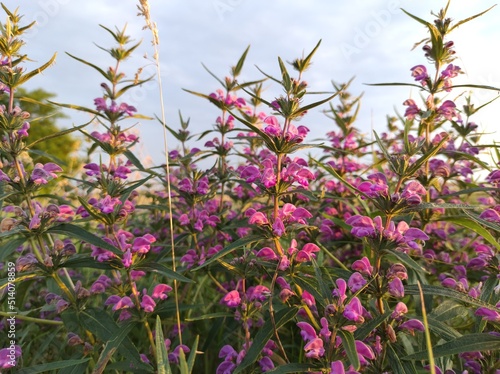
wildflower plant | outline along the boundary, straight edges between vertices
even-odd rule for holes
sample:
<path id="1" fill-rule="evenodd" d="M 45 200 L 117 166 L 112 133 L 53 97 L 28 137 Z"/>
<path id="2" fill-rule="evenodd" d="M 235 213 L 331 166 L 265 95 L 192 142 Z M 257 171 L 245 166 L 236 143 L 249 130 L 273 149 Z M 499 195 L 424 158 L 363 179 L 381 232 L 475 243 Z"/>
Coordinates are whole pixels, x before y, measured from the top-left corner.
<path id="1" fill-rule="evenodd" d="M 34 165 L 29 158 L 30 143 L 29 131 L 31 119 L 16 97 L 16 89 L 52 64 L 55 57 L 34 72 L 23 70 L 22 33 L 31 26 L 21 26 L 21 17 L 5 8 L 7 22 L 1 25 L 0 90 L 9 97 L 9 107 L 0 108 L 1 145 L 0 149 L 1 269 L 11 269 L 15 263 L 16 276 L 0 281 L 1 328 L 9 330 L 11 299 L 16 303 L 15 344 L 0 339 L 0 366 L 3 370 L 32 372 L 235 373 L 497 373 L 500 369 L 500 269 L 499 262 L 500 202 L 498 192 L 500 155 L 495 144 L 483 144 L 473 117 L 478 110 L 460 90 L 493 88 L 455 82 L 462 69 L 455 64 L 456 46 L 449 33 L 485 12 L 456 23 L 447 17 L 449 3 L 432 22 L 407 14 L 429 30 L 416 65 L 408 69 L 409 82 L 373 84 L 378 87 L 396 85 L 418 88 L 421 99 L 402 98 L 404 114 L 387 117 L 387 132 L 363 135 L 356 122 L 362 96 L 350 93 L 350 83 L 334 83 L 332 92 L 315 101 L 306 79 L 320 42 L 306 55 L 287 63 L 278 57 L 278 78 L 258 69 L 258 77 L 248 82 L 239 81 L 251 48 L 246 48 L 226 77 L 220 78 L 206 68 L 219 85 L 211 94 L 185 89 L 216 108 L 213 124 L 200 134 L 191 133 L 190 120 L 180 114 L 178 128 L 161 116 L 158 124 L 179 142 L 174 150 L 165 145 L 166 164 L 147 168 L 134 154 L 140 136 L 131 130 L 138 120 L 148 120 L 134 106 L 122 101 L 125 93 L 156 77 L 127 77 L 125 66 L 141 44 L 132 42 L 125 29 L 101 27 L 116 45 L 110 48 L 99 47 L 112 59 L 107 69 L 74 55 L 69 55 L 104 80 L 91 106 L 51 103 L 91 114 L 97 130 L 88 131 L 85 124 L 72 128 L 90 141 L 89 159 L 78 175 L 65 177 L 74 188 L 61 196 L 42 193 L 58 182 L 65 171 L 55 162 Z M 322 110 L 331 125 L 323 139 L 309 141 L 309 111 Z M 157 47 L 160 39 L 146 0 L 138 5 Z M 264 87 L 277 85 L 282 95 L 268 98 Z M 323 152 L 316 159 L 306 154 L 311 147 Z M 204 147 L 192 146 L 195 140 L 203 141 Z M 493 163 L 484 160 L 489 149 Z M 15 298 L 8 295 L 15 283 Z"/>

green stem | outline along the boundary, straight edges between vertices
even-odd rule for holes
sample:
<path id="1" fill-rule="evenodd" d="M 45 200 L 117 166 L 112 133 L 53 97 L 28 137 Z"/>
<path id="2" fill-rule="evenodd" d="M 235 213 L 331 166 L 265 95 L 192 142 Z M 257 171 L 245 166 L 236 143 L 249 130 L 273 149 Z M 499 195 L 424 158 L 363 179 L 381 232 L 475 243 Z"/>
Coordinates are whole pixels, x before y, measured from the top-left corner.
<path id="1" fill-rule="evenodd" d="M 5 317 L 14 317 L 17 319 L 25 321 L 30 322 L 41 324 L 52 325 L 63 325 L 65 324 L 61 321 L 49 320 L 31 317 L 25 315 L 19 314 L 13 314 L 0 311 L 0 316 Z"/>

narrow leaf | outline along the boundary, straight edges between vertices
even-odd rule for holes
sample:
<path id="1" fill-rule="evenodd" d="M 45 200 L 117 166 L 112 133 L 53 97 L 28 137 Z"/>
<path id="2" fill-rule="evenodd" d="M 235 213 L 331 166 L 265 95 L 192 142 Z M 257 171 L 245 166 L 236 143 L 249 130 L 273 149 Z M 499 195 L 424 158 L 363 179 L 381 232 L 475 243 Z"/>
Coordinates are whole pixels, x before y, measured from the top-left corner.
<path id="1" fill-rule="evenodd" d="M 170 279 L 175 279 L 181 282 L 194 283 L 194 281 L 170 269 L 161 263 L 152 262 L 145 264 L 140 264 L 132 269 L 137 270 L 141 270 L 158 273 L 164 275 Z"/>
<path id="2" fill-rule="evenodd" d="M 479 333 L 475 334 L 470 334 L 462 336 L 456 339 L 434 347 L 434 356 L 437 357 L 449 356 L 466 352 L 479 352 L 500 350 L 500 336 L 496 336 L 488 333 Z M 404 360 L 422 360 L 427 359 L 428 354 L 427 350 L 423 351 L 420 351 L 402 358 Z"/>
<path id="3" fill-rule="evenodd" d="M 106 343 L 93 370 L 93 374 L 101 374 L 105 369 L 107 364 L 123 341 L 127 336 L 136 324 L 137 323 L 128 323 L 127 325 L 117 330 L 115 335 L 111 337 Z"/>
<path id="4" fill-rule="evenodd" d="M 191 270 L 192 271 L 196 271 L 212 263 L 230 253 L 240 248 L 255 242 L 262 240 L 262 237 L 258 235 L 251 235 L 239 239 L 233 242 L 227 246 L 222 250 L 218 252 L 203 264 Z"/>
<path id="5" fill-rule="evenodd" d="M 342 340 L 343 346 L 345 350 L 350 363 L 353 366 L 354 370 L 359 370 L 360 366 L 360 362 L 358 354 L 356 349 L 355 340 L 353 334 L 347 331 L 340 329 L 338 332 Z"/>
<path id="6" fill-rule="evenodd" d="M 56 370 L 78 365 L 88 362 L 91 358 L 84 358 L 86 359 L 74 360 L 70 360 L 60 361 L 43 364 L 21 369 L 16 371 L 17 374 L 27 374 L 46 373 L 52 370 Z"/>
<path id="7" fill-rule="evenodd" d="M 121 250 L 110 244 L 86 230 L 78 226 L 68 223 L 64 223 L 53 227 L 47 230 L 47 233 L 66 235 L 83 241 L 101 248 L 112 252 L 120 257 L 124 254 Z"/>
<path id="8" fill-rule="evenodd" d="M 479 307 L 486 307 L 494 310 L 495 306 L 481 300 L 469 296 L 468 294 L 460 292 L 456 290 L 439 286 L 430 285 L 422 284 L 422 288 L 424 295 L 428 295 L 441 296 L 454 299 L 461 302 Z M 411 295 L 419 295 L 420 293 L 417 285 L 406 285 L 405 288 L 405 293 Z"/>
<path id="9" fill-rule="evenodd" d="M 161 320 L 159 316 L 156 317 L 155 332 L 156 358 L 157 364 L 158 374 L 172 374 L 168 358 L 168 353 L 164 341 L 164 337 L 161 324 Z"/>
<path id="10" fill-rule="evenodd" d="M 233 373 L 236 374 L 243 372 L 246 368 L 254 363 L 257 359 L 262 350 L 269 340 L 271 339 L 275 332 L 271 318 L 268 317 L 264 325 L 260 328 L 253 341 L 253 342 L 243 360 Z M 292 307 L 282 309 L 275 314 L 275 326 L 277 332 L 283 325 L 295 317 L 299 309 Z"/>
<path id="11" fill-rule="evenodd" d="M 489 231 L 487 230 L 477 222 L 471 219 L 464 217 L 441 217 L 440 220 L 450 222 L 466 228 L 471 230 L 483 237 L 487 241 L 491 244 L 495 246 L 500 251 L 500 245 Z"/>

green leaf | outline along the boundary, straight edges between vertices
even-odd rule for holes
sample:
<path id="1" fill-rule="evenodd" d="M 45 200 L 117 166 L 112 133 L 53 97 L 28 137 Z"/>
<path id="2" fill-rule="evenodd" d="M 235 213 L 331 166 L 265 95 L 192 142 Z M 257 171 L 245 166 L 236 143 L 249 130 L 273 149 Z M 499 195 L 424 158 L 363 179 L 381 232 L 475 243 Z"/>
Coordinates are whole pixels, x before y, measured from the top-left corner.
<path id="1" fill-rule="evenodd" d="M 494 7 L 497 5 L 495 4 L 486 10 L 477 14 L 476 14 L 458 22 L 451 27 L 450 29 L 449 27 L 448 33 L 450 32 L 461 25 L 484 14 L 489 11 Z"/>
<path id="2" fill-rule="evenodd" d="M 159 316 L 156 317 L 155 332 L 156 357 L 158 374 L 170 374 L 172 373 L 169 362 L 168 357 L 168 353 L 164 341 L 164 337 L 161 324 L 161 320 Z"/>
<path id="3" fill-rule="evenodd" d="M 55 61 L 57 53 L 54 53 L 54 54 L 48 62 L 38 68 L 34 70 L 24 74 L 19 78 L 18 85 L 22 85 L 23 84 L 35 76 L 41 73 L 46 69 L 52 65 Z"/>
<path id="4" fill-rule="evenodd" d="M 192 283 L 196 282 L 170 269 L 164 265 L 160 263 L 150 262 L 151 263 L 141 264 L 132 268 L 135 270 L 143 270 L 147 272 L 153 272 L 164 275 L 170 279 L 175 279 L 181 282 Z"/>
<path id="5" fill-rule="evenodd" d="M 407 171 L 406 176 L 411 176 L 417 172 L 424 163 L 428 161 L 431 157 L 435 156 L 444 145 L 449 139 L 449 136 L 444 136 L 442 140 L 437 144 L 430 149 L 418 159 L 414 162 L 410 164 Z"/>
<path id="6" fill-rule="evenodd" d="M 245 357 L 239 366 L 235 369 L 234 374 L 237 374 L 242 372 L 256 361 L 260 353 L 267 343 L 273 336 L 275 331 L 273 325 L 271 318 L 268 316 L 265 323 L 258 331 Z M 276 331 L 289 321 L 294 318 L 298 311 L 298 309 L 294 307 L 284 308 L 275 313 L 275 325 Z"/>
<path id="7" fill-rule="evenodd" d="M 314 372 L 318 371 L 319 368 L 311 364 L 299 363 L 288 363 L 290 364 L 280 365 L 271 370 L 266 372 L 266 374 L 280 374 L 299 373 L 303 373 Z"/>
<path id="8" fill-rule="evenodd" d="M 392 313 L 392 311 L 388 311 L 384 313 L 384 314 L 376 316 L 376 317 L 362 324 L 354 333 L 354 339 L 357 340 L 364 340 L 368 335 L 388 318 Z"/>
<path id="9" fill-rule="evenodd" d="M 420 89 L 421 90 L 426 90 L 421 86 L 416 84 L 404 83 L 393 82 L 391 83 L 377 83 L 367 84 L 365 85 L 374 86 L 405 86 L 416 87 Z"/>
<path id="10" fill-rule="evenodd" d="M 460 292 L 456 290 L 440 286 L 428 285 L 424 284 L 421 285 L 424 295 L 428 295 L 441 296 L 454 299 L 462 302 L 468 304 L 473 305 L 477 307 L 486 307 L 494 310 L 495 306 L 481 300 L 469 296 L 468 294 Z M 405 288 L 405 293 L 411 295 L 419 295 L 420 293 L 417 285 L 406 285 Z"/>
<path id="11" fill-rule="evenodd" d="M 89 113 L 102 118 L 105 118 L 102 114 L 95 110 L 81 106 L 77 105 L 71 104 L 58 103 L 53 101 L 48 100 L 49 103 L 62 107 L 70 109 L 73 109 Z"/>
<path id="12" fill-rule="evenodd" d="M 427 320 L 429 327 L 435 334 L 441 337 L 445 340 L 451 340 L 463 336 L 459 332 L 445 323 L 434 318 L 430 315 L 428 315 Z"/>
<path id="13" fill-rule="evenodd" d="M 120 257 L 124 254 L 121 250 L 110 244 L 86 230 L 78 226 L 68 223 L 64 223 L 53 227 L 47 230 L 47 233 L 66 235 L 83 241 L 96 246 L 114 253 Z"/>
<path id="14" fill-rule="evenodd" d="M 84 358 L 86 359 L 74 360 L 70 360 L 60 361 L 43 364 L 21 369 L 15 372 L 18 374 L 27 374 L 46 373 L 52 370 L 62 369 L 82 364 L 88 362 L 91 358 Z"/>
<path id="15" fill-rule="evenodd" d="M 341 92 L 339 91 L 324 99 L 307 105 L 299 108 L 299 109 L 292 114 L 295 116 L 297 116 L 302 114 L 309 110 L 318 106 L 331 100 L 335 97 Z"/>
<path id="16" fill-rule="evenodd" d="M 238 61 L 235 67 L 232 68 L 232 71 L 233 77 L 237 77 L 241 72 L 242 69 L 247 55 L 250 48 L 250 45 L 249 45 L 244 52 Z"/>
<path id="17" fill-rule="evenodd" d="M 192 271 L 196 271 L 214 262 L 228 254 L 240 248 L 255 242 L 262 240 L 262 236 L 258 235 L 251 235 L 238 239 L 227 246 L 222 250 L 218 252 L 203 264 L 191 270 Z"/>
<path id="18" fill-rule="evenodd" d="M 500 350 L 500 337 L 486 333 L 477 333 L 475 334 L 468 334 L 451 341 L 433 347 L 434 355 L 436 357 L 440 357 L 453 355 L 466 352 L 479 352 Z M 427 350 L 421 351 L 401 358 L 404 360 L 425 360 L 428 356 Z"/>
<path id="19" fill-rule="evenodd" d="M 197 335 L 193 344 L 191 348 L 189 357 L 187 363 L 188 369 L 188 373 L 190 374 L 193 372 L 194 366 L 195 361 L 197 353 L 199 341 L 199 335 Z"/>
<path id="20" fill-rule="evenodd" d="M 121 328 L 116 331 L 115 335 L 110 338 L 106 343 L 93 370 L 93 374 L 101 374 L 105 369 L 107 364 L 123 341 L 134 327 L 137 325 L 137 322 L 133 322 L 121 327 Z"/>
<path id="21" fill-rule="evenodd" d="M 387 344 L 387 350 L 389 365 L 393 372 L 393 374 L 417 374 L 416 369 L 412 362 L 405 361 L 401 361 L 400 356 L 401 358 L 401 349 L 398 347 L 391 344 Z"/>
<path id="22" fill-rule="evenodd" d="M 477 222 L 486 227 L 500 233 L 500 225 L 494 222 L 493 222 L 480 218 L 480 216 L 474 213 L 467 211 L 463 212 L 468 216 L 474 221 Z"/>
<path id="23" fill-rule="evenodd" d="M 360 362 L 355 343 L 355 340 L 353 334 L 347 331 L 340 329 L 338 332 L 342 340 L 343 346 L 345 350 L 350 363 L 353 366 L 354 370 L 359 370 L 360 366 Z"/>
<path id="24" fill-rule="evenodd" d="M 19 238 L 8 241 L 6 244 L 2 244 L 0 247 L 0 262 L 4 262 L 7 257 L 11 256 L 11 255 L 15 250 L 26 242 L 27 238 L 23 236 Z"/>
<path id="25" fill-rule="evenodd" d="M 98 269 L 109 270 L 116 269 L 108 262 L 100 262 L 96 260 L 88 254 L 75 254 L 70 257 L 65 261 L 61 263 L 61 267 L 68 268 L 85 268 Z"/>
<path id="26" fill-rule="evenodd" d="M 84 327 L 97 336 L 101 341 L 108 341 L 118 336 L 120 331 L 123 327 L 117 325 L 107 312 L 95 309 L 89 308 L 78 314 L 79 319 L 83 327 Z M 124 337 L 121 343 L 118 347 L 118 351 L 127 361 L 130 368 L 143 369 L 149 372 L 153 371 L 152 370 L 151 366 L 142 362 L 138 350 L 128 338 Z"/>
<path id="27" fill-rule="evenodd" d="M 34 141 L 25 147 L 25 149 L 29 149 L 33 147 L 35 145 L 41 142 L 55 138 L 61 136 L 68 134 L 81 129 L 93 122 L 91 121 L 79 126 L 64 130 L 45 136 Z"/>
<path id="28" fill-rule="evenodd" d="M 487 230 L 476 221 L 465 217 L 440 217 L 439 220 L 453 223 L 471 230 L 483 237 L 487 241 L 491 244 L 495 246 L 500 251 L 500 245 L 488 230 Z"/>
<path id="29" fill-rule="evenodd" d="M 407 254 L 399 251 L 395 249 L 385 249 L 384 252 L 394 256 L 405 265 L 419 273 L 424 273 L 429 274 L 429 272 L 419 264 L 412 258 Z"/>
<path id="30" fill-rule="evenodd" d="M 67 55 L 80 62 L 93 68 L 106 78 L 106 80 L 109 80 L 108 74 L 103 70 L 99 67 L 87 61 L 72 55 L 70 53 L 66 52 Z"/>

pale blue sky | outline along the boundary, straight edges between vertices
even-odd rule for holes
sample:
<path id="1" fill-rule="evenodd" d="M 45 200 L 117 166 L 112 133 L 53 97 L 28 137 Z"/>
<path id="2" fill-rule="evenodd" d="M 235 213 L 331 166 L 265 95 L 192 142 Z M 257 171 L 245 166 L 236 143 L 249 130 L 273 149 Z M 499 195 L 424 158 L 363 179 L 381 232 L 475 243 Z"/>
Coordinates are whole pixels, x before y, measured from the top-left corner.
<path id="1" fill-rule="evenodd" d="M 255 65 L 272 75 L 278 75 L 277 55 L 288 61 L 307 53 L 322 39 L 322 45 L 315 55 L 313 68 L 304 76 L 313 91 L 331 90 L 331 81 L 344 82 L 356 75 L 352 90 L 353 95 L 365 91 L 358 127 L 369 134 L 372 127 L 380 131 L 385 129 L 385 117 L 396 109 L 403 113 L 402 102 L 410 96 L 418 98 L 418 92 L 409 88 L 371 87 L 363 84 L 377 82 L 412 82 L 409 69 L 426 61 L 420 49 L 411 51 L 413 43 L 427 37 L 425 28 L 405 15 L 400 8 L 431 21 L 430 10 L 438 11 L 447 2 L 434 0 L 361 0 L 339 1 L 313 0 L 308 1 L 288 0 L 150 0 L 152 16 L 160 31 L 162 70 L 167 120 L 172 127 L 178 127 L 178 110 L 191 119 L 194 132 L 210 128 L 218 114 L 217 109 L 201 99 L 184 92 L 184 88 L 208 94 L 218 88 L 218 83 L 202 68 L 202 62 L 220 77 L 225 76 L 247 46 L 252 45 L 241 80 L 254 80 L 262 77 Z M 31 88 L 42 87 L 57 94 L 60 102 L 91 106 L 95 97 L 101 96 L 99 74 L 68 57 L 67 52 L 104 66 L 111 62 L 105 52 L 98 49 L 93 43 L 106 47 L 112 46 L 112 39 L 97 24 L 121 28 L 127 23 L 129 32 L 135 40 L 144 40 L 128 72 L 149 62 L 141 56 L 153 53 L 148 32 L 141 29 L 145 21 L 137 16 L 136 1 L 128 0 L 3 0 L 4 4 L 11 9 L 19 6 L 26 22 L 35 20 L 39 23 L 29 35 L 25 52 L 39 64 L 49 59 L 54 52 L 58 53 L 57 64 L 29 83 Z M 500 7 L 495 7 L 489 13 L 459 28 L 453 38 L 459 58 L 454 62 L 466 72 L 459 81 L 500 87 L 500 74 L 498 70 L 500 30 L 498 23 Z M 157 164 L 163 161 L 162 128 L 154 121 L 145 121 L 139 125 L 142 141 L 138 151 L 144 156 L 151 155 Z M 148 115 L 161 114 L 156 84 L 148 84 L 129 97 L 129 104 L 136 106 L 141 113 Z M 453 0 L 448 15 L 458 20 L 480 12 L 495 4 L 491 1 Z M 303 123 L 312 130 L 311 138 L 318 137 L 333 128 L 327 118 L 318 113 L 305 118 Z M 484 129 L 496 132 L 500 100 L 475 119 Z M 473 97 L 477 104 L 494 97 L 497 92 L 476 92 Z M 264 95 L 271 100 L 281 92 L 269 83 Z M 85 120 L 85 116 L 73 115 L 66 125 L 78 124 Z M 154 68 L 145 66 L 145 72 L 154 73 Z"/>

